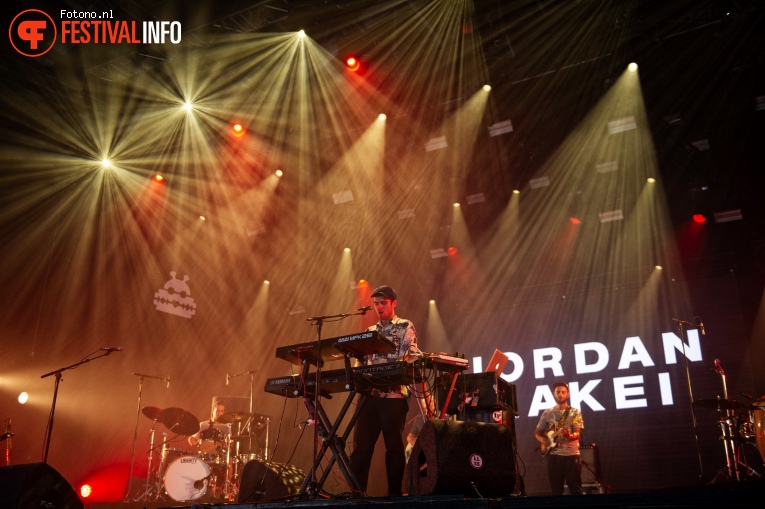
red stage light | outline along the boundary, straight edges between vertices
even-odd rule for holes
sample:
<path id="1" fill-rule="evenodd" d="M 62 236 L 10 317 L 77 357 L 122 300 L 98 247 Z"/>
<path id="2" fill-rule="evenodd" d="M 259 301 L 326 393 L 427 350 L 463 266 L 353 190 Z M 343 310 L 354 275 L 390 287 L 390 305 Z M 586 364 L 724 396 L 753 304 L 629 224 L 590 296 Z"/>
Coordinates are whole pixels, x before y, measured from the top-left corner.
<path id="1" fill-rule="evenodd" d="M 88 484 L 83 484 L 80 488 L 80 495 L 84 498 L 85 498 L 89 497 L 92 493 L 92 487 Z"/>
<path id="2" fill-rule="evenodd" d="M 359 286 L 366 286 L 367 284 L 366 280 L 362 279 L 360 279 L 358 285 Z"/>
<path id="3" fill-rule="evenodd" d="M 454 256 L 456 253 L 457 255 L 457 250 L 454 246 L 448 248 L 447 252 L 449 256 Z"/>
<path id="4" fill-rule="evenodd" d="M 581 222 L 578 218 L 574 217 L 572 217 L 569 219 L 570 223 L 577 225 L 582 223 Z"/>
<path id="5" fill-rule="evenodd" d="M 232 129 L 234 136 L 239 137 L 243 136 L 245 131 L 243 125 L 240 123 L 234 123 L 232 127 Z"/>
<path id="6" fill-rule="evenodd" d="M 354 56 L 350 56 L 345 61 L 347 69 L 353 72 L 354 72 L 358 71 L 361 65 L 360 61 L 355 57 Z"/>
<path id="7" fill-rule="evenodd" d="M 699 224 L 702 224 L 706 222 L 706 217 L 702 214 L 694 214 L 693 217 L 693 221 Z"/>
<path id="8" fill-rule="evenodd" d="M 156 174 L 153 178 L 153 180 L 157 183 L 162 183 L 164 182 L 164 178 L 162 175 L 158 174 Z"/>

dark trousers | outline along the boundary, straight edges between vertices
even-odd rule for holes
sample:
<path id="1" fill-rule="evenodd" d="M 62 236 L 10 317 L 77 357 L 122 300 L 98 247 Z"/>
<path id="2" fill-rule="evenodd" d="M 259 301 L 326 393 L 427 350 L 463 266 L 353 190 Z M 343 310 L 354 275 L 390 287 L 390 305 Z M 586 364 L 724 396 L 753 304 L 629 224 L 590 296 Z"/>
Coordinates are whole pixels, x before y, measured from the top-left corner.
<path id="1" fill-rule="evenodd" d="M 546 457 L 547 469 L 551 490 L 553 495 L 562 495 L 564 492 L 564 482 L 569 488 L 570 494 L 582 494 L 581 468 L 580 455 L 566 456 L 551 454 Z"/>
<path id="2" fill-rule="evenodd" d="M 366 492 L 369 472 L 376 442 L 381 432 L 383 436 L 386 450 L 385 460 L 388 488 L 387 496 L 400 496 L 402 483 L 405 470 L 405 449 L 402 435 L 408 410 L 408 400 L 403 398 L 385 398 L 369 396 L 361 410 L 354 428 L 354 449 L 350 456 L 351 465 L 363 491 Z"/>

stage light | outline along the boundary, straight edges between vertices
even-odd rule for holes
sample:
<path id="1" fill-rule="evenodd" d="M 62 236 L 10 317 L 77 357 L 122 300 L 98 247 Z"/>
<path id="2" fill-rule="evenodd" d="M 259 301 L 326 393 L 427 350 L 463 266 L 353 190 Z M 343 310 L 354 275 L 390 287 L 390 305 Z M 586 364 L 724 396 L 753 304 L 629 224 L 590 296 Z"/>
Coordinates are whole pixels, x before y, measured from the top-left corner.
<path id="1" fill-rule="evenodd" d="M 101 164 L 102 168 L 108 168 L 111 166 L 111 162 L 107 159 L 105 158 L 101 160 Z"/>
<path id="2" fill-rule="evenodd" d="M 455 202 L 453 205 L 454 208 L 458 208 L 460 207 L 460 203 L 459 202 Z"/>
<path id="3" fill-rule="evenodd" d="M 457 255 L 457 250 L 454 246 L 448 248 L 447 252 L 449 256 L 454 256 L 456 253 Z"/>
<path id="4" fill-rule="evenodd" d="M 576 225 L 581 224 L 581 222 L 578 218 L 574 217 L 570 217 L 569 220 L 571 224 L 575 224 Z"/>
<path id="5" fill-rule="evenodd" d="M 706 217 L 702 214 L 694 214 L 693 217 L 693 221 L 699 224 L 702 224 L 706 222 Z"/>
<path id="6" fill-rule="evenodd" d="M 624 218 L 622 209 L 617 209 L 612 211 L 600 212 L 599 215 L 599 219 L 601 224 L 625 219 Z"/>
<path id="7" fill-rule="evenodd" d="M 304 29 L 303 31 L 302 29 L 297 32 L 297 36 L 301 39 L 304 39 L 306 35 Z"/>
<path id="8" fill-rule="evenodd" d="M 491 90 L 491 86 L 487 84 L 482 87 L 483 91 L 488 92 L 492 91 Z"/>
<path id="9" fill-rule="evenodd" d="M 429 304 L 434 305 L 436 304 L 436 301 L 434 299 L 430 299 L 432 300 L 429 300 Z"/>
<path id="10" fill-rule="evenodd" d="M 153 180 L 157 183 L 164 183 L 164 178 L 162 175 L 158 174 L 156 174 L 155 176 L 154 174 Z"/>
<path id="11" fill-rule="evenodd" d="M 91 486 L 87 484 L 83 484 L 80 488 L 80 494 L 83 498 L 87 498 L 91 495 L 93 491 Z"/>
<path id="12" fill-rule="evenodd" d="M 21 392 L 18 397 L 18 401 L 20 404 L 24 404 L 28 401 L 29 397 L 28 393 L 26 392 Z"/>
<path id="13" fill-rule="evenodd" d="M 199 218 L 202 221 L 206 221 L 206 217 L 202 215 L 200 215 Z"/>
<path id="14" fill-rule="evenodd" d="M 655 264 L 655 270 L 659 271 L 663 270 L 663 267 L 662 266 L 657 264 L 656 266 Z"/>
<path id="15" fill-rule="evenodd" d="M 366 286 L 367 283 L 365 279 L 360 279 L 358 283 L 358 285 L 359 287 Z"/>
<path id="16" fill-rule="evenodd" d="M 615 134 L 623 132 L 634 129 L 636 129 L 636 121 L 634 116 L 630 116 L 610 121 L 607 123 L 609 134 Z"/>
<path id="17" fill-rule="evenodd" d="M 510 133 L 514 130 L 511 119 L 507 119 L 496 123 L 488 127 L 489 136 L 494 137 L 498 136 L 502 134 Z"/>
<path id="18" fill-rule="evenodd" d="M 609 161 L 605 162 L 596 164 L 596 171 L 601 174 L 609 173 L 618 170 L 618 161 Z"/>
<path id="19" fill-rule="evenodd" d="M 634 72 L 637 71 L 638 67 L 639 66 L 635 63 L 633 62 L 628 65 L 628 69 L 630 72 Z"/>
<path id="20" fill-rule="evenodd" d="M 278 177 L 282 177 L 283 175 L 283 171 L 279 169 L 277 169 L 275 173 L 276 176 Z"/>
<path id="21" fill-rule="evenodd" d="M 266 285 L 270 285 L 270 281 L 268 280 L 264 280 L 263 284 Z"/>
<path id="22" fill-rule="evenodd" d="M 445 136 L 439 136 L 430 139 L 426 142 L 425 147 L 426 152 L 430 152 L 448 147 L 448 143 Z"/>
<path id="23" fill-rule="evenodd" d="M 466 203 L 469 205 L 485 202 L 485 195 L 482 193 L 476 193 L 474 194 L 468 195 L 464 198 L 466 198 Z"/>
<path id="24" fill-rule="evenodd" d="M 345 249 L 344 247 L 344 252 L 346 253 L 350 253 L 351 251 L 351 249 L 347 247 Z"/>
<path id="25" fill-rule="evenodd" d="M 511 192 L 515 195 L 519 195 L 520 194 L 520 190 L 516 189 Z"/>
<path id="26" fill-rule="evenodd" d="M 729 211 L 715 212 L 714 215 L 714 219 L 716 223 L 721 223 L 739 220 L 742 220 L 743 218 L 741 209 L 727 210 Z"/>
<path id="27" fill-rule="evenodd" d="M 345 62 L 346 64 L 346 68 L 350 71 L 355 72 L 359 70 L 361 65 L 360 61 L 355 57 L 353 56 L 349 56 L 351 57 L 346 58 Z"/>
<path id="28" fill-rule="evenodd" d="M 386 114 L 382 113 L 378 115 L 378 119 L 381 120 L 386 120 L 387 117 Z"/>
<path id="29" fill-rule="evenodd" d="M 647 183 L 652 184 L 654 184 L 656 181 L 656 179 L 652 177 L 648 177 L 650 178 L 647 178 Z"/>
<path id="30" fill-rule="evenodd" d="M 430 252 L 431 258 L 435 259 L 445 257 L 449 256 L 445 249 L 441 248 L 434 248 L 436 249 L 431 249 Z"/>
<path id="31" fill-rule="evenodd" d="M 190 112 L 193 108 L 192 104 L 188 101 L 185 101 L 182 107 L 185 111 Z"/>
<path id="32" fill-rule="evenodd" d="M 241 123 L 235 123 L 232 125 L 232 129 L 234 136 L 239 137 L 243 136 L 244 132 L 244 128 Z"/>
<path id="33" fill-rule="evenodd" d="M 537 189 L 543 187 L 550 186 L 550 181 L 548 176 L 542 176 L 544 177 L 535 178 L 529 180 L 529 185 L 531 189 Z"/>
<path id="34" fill-rule="evenodd" d="M 413 208 L 409 208 L 405 209 L 400 209 L 397 213 L 398 219 L 402 220 L 405 219 L 410 219 L 415 217 L 415 212 Z"/>

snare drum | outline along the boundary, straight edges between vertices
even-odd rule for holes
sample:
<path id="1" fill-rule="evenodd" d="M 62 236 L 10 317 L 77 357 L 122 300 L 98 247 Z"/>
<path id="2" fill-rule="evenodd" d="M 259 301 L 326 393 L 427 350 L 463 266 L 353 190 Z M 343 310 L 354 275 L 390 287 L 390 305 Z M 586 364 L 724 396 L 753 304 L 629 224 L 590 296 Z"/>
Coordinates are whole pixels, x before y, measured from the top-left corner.
<path id="1" fill-rule="evenodd" d="M 228 430 L 219 429 L 214 427 L 201 430 L 200 432 L 200 440 L 198 444 L 199 453 L 206 455 L 216 454 L 222 450 Z"/>
<path id="2" fill-rule="evenodd" d="M 206 462 L 197 456 L 188 455 L 179 457 L 172 461 L 165 470 L 163 482 L 167 495 L 174 500 L 179 502 L 199 499 L 206 494 L 210 481 L 211 471 Z"/>

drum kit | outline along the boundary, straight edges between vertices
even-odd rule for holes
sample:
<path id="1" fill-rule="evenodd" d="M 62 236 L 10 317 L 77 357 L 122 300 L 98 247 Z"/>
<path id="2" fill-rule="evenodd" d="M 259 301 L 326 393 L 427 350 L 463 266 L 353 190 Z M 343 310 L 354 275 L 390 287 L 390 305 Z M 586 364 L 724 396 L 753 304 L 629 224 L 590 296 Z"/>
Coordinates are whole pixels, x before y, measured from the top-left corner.
<path id="1" fill-rule="evenodd" d="M 144 492 L 134 500 L 219 502 L 236 501 L 241 473 L 246 463 L 251 460 L 267 460 L 269 418 L 247 412 L 231 412 L 220 415 L 215 422 L 209 421 L 200 422 L 193 414 L 180 408 L 174 407 L 163 409 L 152 406 L 144 406 L 140 412 L 153 422 L 150 434 L 150 447 L 148 451 L 148 471 Z M 186 442 L 195 443 L 194 450 L 170 447 L 180 437 Z M 155 446 L 154 434 L 157 422 L 168 429 L 162 433 L 162 442 Z M 168 432 L 175 435 L 168 440 Z M 192 435 L 196 440 L 187 441 Z"/>
<path id="2" fill-rule="evenodd" d="M 724 396 L 710 399 L 702 399 L 692 402 L 695 406 L 716 412 L 721 435 L 720 439 L 725 449 L 726 467 L 719 471 L 712 482 L 724 479 L 739 481 L 749 478 L 762 477 L 748 462 L 744 447 L 748 445 L 756 447 L 765 463 L 765 396 L 757 400 L 747 395 L 753 402 L 749 405 L 728 397 L 726 376 L 719 359 L 715 359 L 715 372 L 721 376 Z"/>

